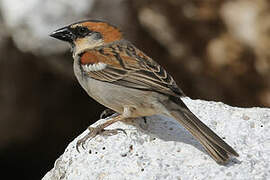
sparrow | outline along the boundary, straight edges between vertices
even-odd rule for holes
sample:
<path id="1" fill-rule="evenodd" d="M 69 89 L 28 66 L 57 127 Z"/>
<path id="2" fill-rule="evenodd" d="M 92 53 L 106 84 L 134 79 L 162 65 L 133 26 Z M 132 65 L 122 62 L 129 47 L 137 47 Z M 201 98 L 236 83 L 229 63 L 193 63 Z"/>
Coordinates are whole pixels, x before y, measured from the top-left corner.
<path id="1" fill-rule="evenodd" d="M 123 34 L 117 27 L 104 21 L 91 20 L 77 22 L 59 29 L 51 33 L 50 36 L 63 41 L 68 42 L 71 46 L 72 55 L 74 60 L 73 66 L 75 75 L 79 83 L 88 94 L 91 97 L 101 104 L 116 112 L 116 115 L 106 120 L 106 122 L 93 128 L 89 126 L 90 132 L 84 137 L 77 142 L 77 147 L 104 131 L 104 128 L 118 121 L 125 121 L 131 118 L 144 117 L 159 114 L 174 118 L 183 126 L 202 144 L 205 149 L 216 162 L 220 164 L 226 164 L 231 156 L 239 156 L 237 152 L 217 135 L 194 115 L 184 103 L 181 98 L 186 96 L 183 92 L 177 85 L 173 78 L 156 62 L 140 50 L 135 47 L 132 43 L 124 39 Z"/>

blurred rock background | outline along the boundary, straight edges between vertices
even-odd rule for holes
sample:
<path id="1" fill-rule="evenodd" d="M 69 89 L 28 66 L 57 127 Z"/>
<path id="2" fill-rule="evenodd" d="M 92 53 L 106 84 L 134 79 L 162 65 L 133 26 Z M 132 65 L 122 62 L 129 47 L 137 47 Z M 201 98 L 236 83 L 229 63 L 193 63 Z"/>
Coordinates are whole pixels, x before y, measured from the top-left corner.
<path id="1" fill-rule="evenodd" d="M 237 0 L 233 1 L 217 0 L 112 0 L 68 0 L 0 0 L 0 166 L 1 170 L 8 175 L 9 179 L 39 179 L 52 167 L 55 160 L 64 150 L 66 145 L 89 125 L 97 120 L 103 107 L 87 96 L 73 76 L 72 60 L 68 45 L 48 37 L 49 33 L 58 28 L 78 20 L 87 19 L 98 19 L 108 21 L 118 26 L 124 31 L 127 38 L 168 70 L 189 97 L 199 99 L 219 101 L 235 106 L 248 107 L 270 107 L 270 2 L 266 0 Z"/>

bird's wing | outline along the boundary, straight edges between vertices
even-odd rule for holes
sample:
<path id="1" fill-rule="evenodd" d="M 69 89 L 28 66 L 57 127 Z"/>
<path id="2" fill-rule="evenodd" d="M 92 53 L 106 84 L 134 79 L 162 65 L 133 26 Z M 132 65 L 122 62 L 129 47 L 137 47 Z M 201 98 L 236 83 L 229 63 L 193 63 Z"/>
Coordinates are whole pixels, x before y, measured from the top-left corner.
<path id="1" fill-rule="evenodd" d="M 94 79 L 119 85 L 127 87 L 132 88 L 150 91 L 155 91 L 164 94 L 176 96 L 183 96 L 184 94 L 178 87 L 173 79 L 163 68 L 150 58 L 143 53 L 130 43 L 125 43 L 121 44 L 115 43 L 110 45 L 88 50 L 80 54 L 80 62 L 87 75 Z"/>

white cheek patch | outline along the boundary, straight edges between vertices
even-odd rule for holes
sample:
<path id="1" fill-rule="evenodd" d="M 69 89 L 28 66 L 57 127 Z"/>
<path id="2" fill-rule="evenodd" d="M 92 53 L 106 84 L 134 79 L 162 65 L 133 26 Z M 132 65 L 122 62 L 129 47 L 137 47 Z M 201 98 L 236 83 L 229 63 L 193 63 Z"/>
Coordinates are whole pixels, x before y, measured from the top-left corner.
<path id="1" fill-rule="evenodd" d="M 99 71 L 105 69 L 107 65 L 107 64 L 100 62 L 98 63 L 92 64 L 88 64 L 82 65 L 83 70 L 87 72 L 95 71 Z"/>

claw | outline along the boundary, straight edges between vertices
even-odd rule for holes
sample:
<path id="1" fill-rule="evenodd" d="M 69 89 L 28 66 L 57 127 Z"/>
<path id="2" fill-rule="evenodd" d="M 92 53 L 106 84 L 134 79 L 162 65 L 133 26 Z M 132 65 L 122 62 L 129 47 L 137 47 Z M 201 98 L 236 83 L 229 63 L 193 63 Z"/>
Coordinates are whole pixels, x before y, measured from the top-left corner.
<path id="1" fill-rule="evenodd" d="M 76 148 L 77 152 L 79 152 L 80 154 L 79 147 L 80 145 L 85 151 L 85 143 L 88 138 L 87 139 L 88 135 L 87 135 L 85 136 L 81 139 L 77 141 Z"/>
<path id="2" fill-rule="evenodd" d="M 100 119 L 104 119 L 114 114 L 115 113 L 117 113 L 113 110 L 109 109 L 105 109 L 100 115 Z"/>
<path id="3" fill-rule="evenodd" d="M 76 149 L 78 153 L 80 153 L 79 149 L 79 145 L 80 145 L 78 142 L 78 140 L 76 144 Z"/>
<path id="4" fill-rule="evenodd" d="M 80 152 L 79 149 L 80 144 L 85 151 L 85 145 L 87 140 L 89 140 L 89 141 L 93 139 L 96 135 L 98 135 L 101 130 L 97 128 L 90 127 L 88 128 L 90 132 L 82 138 L 78 140 L 76 146 L 77 152 Z"/>
<path id="5" fill-rule="evenodd" d="M 82 145 L 82 147 L 85 151 L 85 141 L 83 141 L 81 147 Z"/>
<path id="6" fill-rule="evenodd" d="M 115 130 L 123 132 L 127 137 L 127 134 L 125 130 L 120 128 L 119 128 L 115 129 Z"/>
<path id="7" fill-rule="evenodd" d="M 145 116 L 143 117 L 142 117 L 144 121 L 145 124 L 147 124 L 147 117 Z"/>

